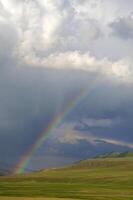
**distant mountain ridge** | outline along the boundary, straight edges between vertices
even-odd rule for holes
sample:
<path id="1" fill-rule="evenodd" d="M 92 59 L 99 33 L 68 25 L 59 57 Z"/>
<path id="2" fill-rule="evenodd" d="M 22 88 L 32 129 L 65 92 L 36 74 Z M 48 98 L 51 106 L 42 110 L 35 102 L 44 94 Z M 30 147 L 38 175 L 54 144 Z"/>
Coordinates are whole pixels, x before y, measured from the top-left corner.
<path id="1" fill-rule="evenodd" d="M 96 159 L 105 158 L 122 158 L 123 157 L 124 158 L 129 157 L 133 157 L 133 152 L 126 151 L 124 152 L 111 152 L 99 155 L 95 157 Z"/>

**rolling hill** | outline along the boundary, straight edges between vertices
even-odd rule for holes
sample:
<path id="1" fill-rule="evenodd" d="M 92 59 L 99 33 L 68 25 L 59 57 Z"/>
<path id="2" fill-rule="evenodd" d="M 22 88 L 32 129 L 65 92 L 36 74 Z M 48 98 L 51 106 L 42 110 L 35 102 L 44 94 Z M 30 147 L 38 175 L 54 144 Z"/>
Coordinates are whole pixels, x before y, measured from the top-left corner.
<path id="1" fill-rule="evenodd" d="M 102 155 L 100 158 L 88 160 L 84 160 L 76 163 L 70 166 L 67 166 L 62 168 L 42 170 L 38 172 L 30 173 L 19 175 L 0 177 L 0 196 L 16 197 L 18 200 L 18 197 L 42 197 L 47 199 L 52 198 L 71 199 L 104 200 L 106 199 L 111 200 L 133 200 L 133 154 L 128 152 L 124 152 L 122 157 L 122 154 L 117 152 L 109 153 L 104 159 Z"/>
<path id="2" fill-rule="evenodd" d="M 96 156 L 96 158 L 122 158 L 123 157 L 124 158 L 129 157 L 133 157 L 133 152 L 130 152 L 127 151 L 123 152 L 112 152 L 100 155 Z"/>

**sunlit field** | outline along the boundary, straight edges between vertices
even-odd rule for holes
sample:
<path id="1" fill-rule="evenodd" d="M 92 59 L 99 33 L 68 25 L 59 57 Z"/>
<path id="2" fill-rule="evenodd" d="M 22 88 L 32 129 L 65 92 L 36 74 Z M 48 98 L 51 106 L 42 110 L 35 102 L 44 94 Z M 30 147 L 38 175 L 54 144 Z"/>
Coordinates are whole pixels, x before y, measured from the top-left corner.
<path id="1" fill-rule="evenodd" d="M 57 169 L 43 170 L 39 172 L 23 175 L 19 175 L 7 177 L 0 177 L 0 200 L 15 200 L 20 199 L 17 197 L 21 197 L 20 200 L 30 200 L 34 199 L 39 200 L 45 199 L 50 200 L 61 198 L 69 199 L 78 199 L 101 200 L 107 199 L 110 200 L 133 200 L 133 157 L 126 157 L 124 158 L 111 158 L 88 160 L 82 161 L 69 167 L 66 167 Z"/>

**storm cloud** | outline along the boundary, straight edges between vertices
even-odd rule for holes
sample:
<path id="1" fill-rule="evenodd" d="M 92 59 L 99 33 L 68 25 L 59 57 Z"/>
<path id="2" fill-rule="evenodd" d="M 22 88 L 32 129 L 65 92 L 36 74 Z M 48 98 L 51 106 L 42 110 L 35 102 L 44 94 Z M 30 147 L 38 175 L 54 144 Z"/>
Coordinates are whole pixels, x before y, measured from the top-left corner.
<path id="1" fill-rule="evenodd" d="M 0 0 L 0 161 L 14 165 L 33 143 L 41 132 L 45 130 L 54 117 L 64 110 L 65 105 L 84 91 L 84 96 L 71 110 L 66 117 L 62 119 L 61 124 L 53 130 L 49 137 L 37 151 L 28 167 L 35 169 L 43 167 L 52 166 L 56 163 L 63 164 L 84 158 L 94 156 L 99 153 L 115 150 L 132 150 L 133 136 L 132 132 L 133 128 L 132 122 L 133 112 L 133 93 L 132 89 L 133 83 L 133 51 L 132 38 L 133 34 L 132 29 L 132 10 L 133 2 L 130 0 L 127 1 L 109 0 L 82 1 L 78 0 L 71 1 L 67 0 L 48 0 L 44 1 L 38 0 L 19 1 L 15 0 Z M 39 160 L 40 165 L 35 166 L 36 160 Z"/>

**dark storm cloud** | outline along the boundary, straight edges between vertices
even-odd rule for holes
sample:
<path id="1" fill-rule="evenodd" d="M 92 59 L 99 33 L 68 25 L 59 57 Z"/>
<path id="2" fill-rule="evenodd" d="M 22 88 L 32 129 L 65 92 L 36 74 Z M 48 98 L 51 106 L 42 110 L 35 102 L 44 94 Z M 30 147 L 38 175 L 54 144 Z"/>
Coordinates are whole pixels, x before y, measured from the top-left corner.
<path id="1" fill-rule="evenodd" d="M 133 94 L 132 89 L 133 79 L 132 58 L 125 58 L 121 52 L 121 47 L 119 51 L 120 56 L 114 60 L 110 59 L 116 46 L 119 47 L 120 40 L 111 41 L 111 47 L 109 50 L 108 45 L 112 36 L 108 34 L 108 24 L 112 21 L 111 27 L 116 34 L 124 38 L 132 38 L 132 15 L 127 15 L 128 8 L 132 8 L 129 0 L 125 7 L 125 1 L 110 1 L 83 1 L 62 1 L 58 0 L 52 1 L 31 0 L 27 1 L 7 0 L 0 0 L 0 160 L 6 162 L 17 162 L 22 154 L 27 151 L 30 146 L 36 139 L 39 133 L 46 128 L 53 118 L 55 116 L 63 110 L 65 105 L 74 97 L 78 96 L 82 89 L 87 94 L 71 111 L 63 120 L 61 124 L 66 124 L 64 129 L 54 130 L 37 152 L 37 156 L 46 154 L 47 159 L 39 162 L 41 167 L 46 162 L 51 165 L 57 160 L 61 163 L 67 163 L 62 159 L 65 158 L 69 162 L 91 156 L 104 151 L 129 149 L 128 144 L 133 142 L 132 132 L 133 128 L 132 122 L 133 112 Z M 93 145 L 88 139 L 90 131 L 94 138 L 99 144 Z M 66 131 L 79 131 L 75 135 L 77 143 L 72 143 L 75 141 L 72 134 L 66 134 Z M 123 17 L 113 16 L 119 8 Z M 106 9 L 108 13 L 106 17 L 102 14 Z M 99 57 L 101 50 L 106 56 Z M 67 144 L 60 141 L 71 140 Z M 74 128 L 70 129 L 70 124 L 74 124 Z M 67 136 L 64 140 L 62 136 Z M 36 154 L 33 159 L 37 159 Z M 109 143 L 108 139 L 113 141 Z"/>
<path id="2" fill-rule="evenodd" d="M 0 153 L 1 159 L 17 156 L 24 153 L 29 147 L 36 138 L 39 133 L 47 127 L 49 123 L 52 119 L 54 115 L 62 110 L 64 104 L 70 99 L 72 94 L 77 93 L 86 85 L 86 81 L 88 81 L 88 76 L 83 73 L 77 72 L 73 78 L 72 71 L 65 71 L 47 70 L 28 68 L 20 68 L 10 65 L 3 68 L 2 76 L 0 80 L 0 131 Z"/>
<path id="3" fill-rule="evenodd" d="M 132 105 L 133 100 L 132 88 L 129 84 L 119 83 L 108 79 L 101 81 L 102 77 L 96 74 L 90 74 L 85 72 L 70 70 L 49 70 L 30 68 L 20 68 L 16 66 L 12 66 L 8 64 L 4 69 L 0 81 L 0 158 L 6 162 L 9 161 L 8 159 L 17 161 L 19 157 L 23 154 L 36 139 L 39 133 L 47 127 L 53 116 L 60 112 L 65 104 L 70 100 L 72 96 L 78 95 L 79 91 L 84 88 L 88 94 L 69 114 L 64 120 L 65 124 L 75 123 L 78 128 L 77 130 L 84 134 L 84 132 L 87 136 L 90 131 L 99 138 L 111 138 L 122 141 L 131 142 L 132 138 L 132 114 L 133 116 Z M 54 131 L 50 137 L 54 142 L 47 144 L 48 141 L 45 141 L 38 155 L 45 153 L 48 156 L 60 157 L 63 151 L 69 161 L 81 158 L 89 156 L 94 154 L 92 153 L 94 148 L 92 144 L 92 152 L 89 151 L 90 146 L 85 138 L 79 141 L 78 145 L 65 145 L 57 143 L 55 138 L 59 138 L 58 132 Z M 83 126 L 82 129 L 78 127 L 78 124 L 83 122 L 85 118 L 86 120 L 93 119 L 93 127 L 91 122 L 91 126 L 87 127 Z M 126 147 L 122 147 L 118 145 L 112 145 L 105 150 L 122 149 L 126 150 Z M 96 149 L 95 153 L 102 152 L 104 148 L 103 142 L 101 141 L 102 144 L 95 147 Z M 88 154 L 85 153 L 87 150 L 83 150 L 84 145 L 82 143 L 85 142 L 86 149 L 88 144 Z M 78 150 L 81 142 L 82 154 L 78 154 Z M 54 150 L 56 154 L 49 150 L 52 145 Z M 62 130 L 61 134 L 63 137 L 64 133 Z M 110 145 L 107 142 L 105 146 Z M 67 125 L 65 129 L 67 130 Z"/>
<path id="4" fill-rule="evenodd" d="M 131 130 L 133 130 L 131 116 L 132 118 L 132 98 L 133 100 L 132 88 L 130 85 L 126 85 L 110 81 L 99 81 L 99 75 L 96 79 L 97 74 L 92 75 L 80 71 L 48 70 L 29 68 L 20 68 L 13 66 L 7 66 L 0 81 L 1 100 L 0 103 L 0 158 L 6 161 L 10 155 L 10 159 L 15 156 L 15 159 L 25 152 L 33 142 L 41 131 L 45 129 L 54 116 L 62 110 L 64 104 L 71 99 L 71 95 L 77 95 L 81 89 L 88 90 L 88 94 L 70 113 L 65 120 L 66 124 L 72 122 L 76 123 L 77 125 L 85 119 L 93 119 L 93 126 L 78 128 L 78 130 L 87 135 L 90 130 L 95 136 L 102 137 L 111 138 L 128 142 L 132 141 L 132 135 Z M 46 145 L 47 140 L 42 147 L 40 151 L 53 156 L 52 151 L 50 154 L 50 146 L 53 145 L 54 149 L 58 150 L 55 156 L 60 156 L 60 154 L 63 150 L 63 145 L 50 143 L 52 144 Z M 79 140 L 78 148 L 71 147 L 73 152 L 73 159 L 81 145 L 83 149 L 82 142 Z M 70 146 L 64 145 L 64 154 L 70 158 Z M 58 138 L 58 135 L 55 130 L 51 135 L 51 139 Z M 85 153 L 84 157 L 91 154 L 85 154 L 86 150 L 75 159 L 83 158 L 82 157 Z M 96 154 L 102 147 L 98 145 L 95 152 Z M 106 126 L 109 122 L 110 119 L 110 126 Z M 62 130 L 61 134 L 64 134 Z M 90 147 L 88 144 L 88 150 Z M 106 150 L 112 149 L 110 148 Z M 87 149 L 87 142 L 86 147 Z"/>

